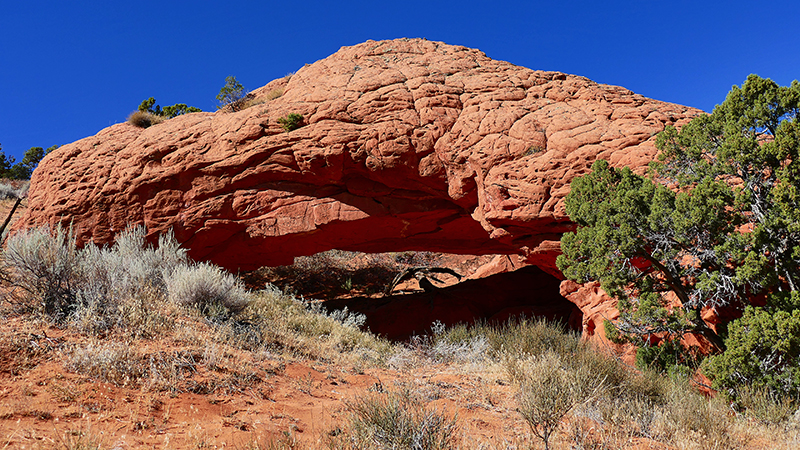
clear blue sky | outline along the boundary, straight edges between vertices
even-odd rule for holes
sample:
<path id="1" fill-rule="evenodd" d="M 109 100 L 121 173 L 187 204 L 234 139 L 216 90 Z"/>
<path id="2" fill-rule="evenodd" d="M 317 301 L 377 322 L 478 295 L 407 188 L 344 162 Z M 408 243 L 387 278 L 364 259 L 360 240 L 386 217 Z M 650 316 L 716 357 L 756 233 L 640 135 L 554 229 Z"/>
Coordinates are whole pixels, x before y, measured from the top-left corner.
<path id="1" fill-rule="evenodd" d="M 414 1 L 240 1 L 236 2 L 165 0 L 150 2 L 124 1 L 3 0 L 0 6 L 0 85 L 4 89 L 0 109 L 0 141 L 6 154 L 19 158 L 31 146 L 62 145 L 90 135 L 121 121 L 147 97 L 154 96 L 159 104 L 186 103 L 209 111 L 215 109 L 215 98 L 227 75 L 234 75 L 250 90 L 329 55 L 341 47 L 366 41 L 415 36 L 479 49 L 491 57 L 534 69 L 558 71 L 585 76 L 595 81 L 622 86 L 649 97 L 709 110 L 722 101 L 732 84 L 741 84 L 749 73 L 756 73 L 785 85 L 800 76 L 800 0 L 756 1 L 611 1 Z"/>

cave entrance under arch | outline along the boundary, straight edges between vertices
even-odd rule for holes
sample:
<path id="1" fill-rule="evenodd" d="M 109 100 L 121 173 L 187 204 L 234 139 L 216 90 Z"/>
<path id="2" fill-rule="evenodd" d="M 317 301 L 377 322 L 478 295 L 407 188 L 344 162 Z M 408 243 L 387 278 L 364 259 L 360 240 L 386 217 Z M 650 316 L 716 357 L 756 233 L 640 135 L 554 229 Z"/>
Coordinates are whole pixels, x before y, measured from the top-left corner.
<path id="1" fill-rule="evenodd" d="M 298 257 L 293 265 L 267 269 L 260 282 L 268 281 L 294 292 L 306 299 L 318 299 L 329 310 L 346 309 L 366 315 L 366 325 L 373 332 L 398 342 L 413 336 L 431 333 L 431 325 L 436 321 L 448 326 L 479 321 L 500 323 L 514 317 L 542 318 L 563 323 L 569 329 L 580 331 L 582 318 L 580 310 L 560 294 L 560 279 L 533 265 L 526 265 L 517 269 L 480 277 L 480 269 L 498 258 L 509 258 L 504 255 L 488 255 L 478 256 L 415 252 L 371 254 L 333 250 L 306 257 Z M 403 267 L 424 266 L 453 268 L 466 277 L 459 282 L 446 275 L 438 278 L 448 283 L 428 292 L 422 291 L 412 280 L 388 295 L 383 290 Z M 478 272 L 477 277 L 466 278 Z"/>

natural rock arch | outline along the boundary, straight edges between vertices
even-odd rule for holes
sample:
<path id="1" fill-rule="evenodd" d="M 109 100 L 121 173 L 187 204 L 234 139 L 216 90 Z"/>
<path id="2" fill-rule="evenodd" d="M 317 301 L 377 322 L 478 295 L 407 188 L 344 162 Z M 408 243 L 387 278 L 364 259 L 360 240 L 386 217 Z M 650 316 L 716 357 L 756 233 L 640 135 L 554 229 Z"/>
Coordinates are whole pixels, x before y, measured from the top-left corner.
<path id="1" fill-rule="evenodd" d="M 400 39 L 388 41 L 370 41 L 347 48 L 253 92 L 252 99 L 264 101 L 241 111 L 187 114 L 142 130 L 124 122 L 50 153 L 33 174 L 28 208 L 16 228 L 47 224 L 72 224 L 80 242 L 106 243 L 130 223 L 144 223 L 152 237 L 171 229 L 195 259 L 209 260 L 232 270 L 290 263 L 293 257 L 335 248 L 368 252 L 420 250 L 470 254 L 517 254 L 553 275 L 560 276 L 554 263 L 561 234 L 573 226 L 564 213 L 563 201 L 571 179 L 587 170 L 597 158 L 641 169 L 655 156 L 654 136 L 667 125 L 679 125 L 702 111 L 646 98 L 620 87 L 597 84 L 583 77 L 534 70 L 491 59 L 478 50 L 419 39 Z M 291 113 L 303 114 L 305 126 L 287 133 L 277 120 Z"/>

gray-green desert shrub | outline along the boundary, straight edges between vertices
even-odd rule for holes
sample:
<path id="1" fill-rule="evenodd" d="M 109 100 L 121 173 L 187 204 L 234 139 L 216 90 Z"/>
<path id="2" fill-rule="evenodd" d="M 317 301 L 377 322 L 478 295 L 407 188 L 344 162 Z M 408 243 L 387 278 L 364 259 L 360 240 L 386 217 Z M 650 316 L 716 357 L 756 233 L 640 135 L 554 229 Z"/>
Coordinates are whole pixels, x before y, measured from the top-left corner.
<path id="1" fill-rule="evenodd" d="M 239 279 L 216 266 L 206 263 L 198 263 L 194 264 L 178 266 L 168 274 L 165 280 L 169 299 L 174 304 L 196 308 L 206 315 L 217 317 L 223 317 L 243 310 L 250 301 L 250 294 Z"/>
<path id="2" fill-rule="evenodd" d="M 357 398 L 348 404 L 351 415 L 345 434 L 346 438 L 344 448 L 353 449 L 373 449 L 378 450 L 401 449 L 442 450 L 454 448 L 459 427 L 457 417 L 452 418 L 432 407 L 428 407 L 408 390 L 398 392 L 376 393 Z"/>
<path id="3" fill-rule="evenodd" d="M 166 325 L 163 321 L 167 319 L 158 309 L 166 295 L 166 286 L 164 275 L 187 263 L 186 251 L 180 247 L 171 232 L 161 236 L 157 248 L 146 243 L 146 232 L 142 226 L 128 228 L 117 236 L 114 245 L 109 247 L 99 247 L 90 243 L 81 250 L 80 272 L 83 279 L 78 290 L 78 306 L 70 318 L 83 330 L 96 332 L 116 327 L 134 327 L 136 334 L 150 335 Z"/>
<path id="4" fill-rule="evenodd" d="M 544 442 L 545 448 L 549 449 L 550 437 L 557 429 L 563 418 L 577 406 L 587 401 L 598 393 L 605 380 L 583 365 L 572 365 L 563 356 L 553 352 L 548 352 L 532 359 L 511 361 L 509 369 L 510 375 L 519 385 L 518 401 L 520 413 L 529 425 L 532 432 Z"/>
<path id="5" fill-rule="evenodd" d="M 65 229 L 59 226 L 53 231 L 45 227 L 22 230 L 9 238 L 3 255 L 4 263 L 7 267 L 9 276 L 13 285 L 19 287 L 35 300 L 37 311 L 57 320 L 65 319 L 75 308 L 78 289 L 81 283 L 81 252 L 76 249 L 74 235 L 71 229 Z"/>
<path id="6" fill-rule="evenodd" d="M 35 304 L 39 312 L 58 322 L 72 322 L 84 330 L 92 333 L 104 331 L 116 326 L 142 325 L 160 316 L 155 304 L 167 295 L 164 274 L 173 272 L 175 268 L 186 264 L 186 255 L 171 233 L 161 236 L 157 248 L 146 243 L 144 227 L 131 227 L 117 236 L 116 244 L 109 247 L 99 247 L 90 243 L 80 250 L 76 247 L 74 234 L 68 229 L 57 227 L 53 230 L 45 227 L 23 230 L 10 237 L 3 258 L 12 284 L 20 288 Z"/>
<path id="7" fill-rule="evenodd" d="M 12 186 L 8 184 L 0 184 L 0 200 L 14 199 L 18 198 L 18 194 L 17 189 Z"/>

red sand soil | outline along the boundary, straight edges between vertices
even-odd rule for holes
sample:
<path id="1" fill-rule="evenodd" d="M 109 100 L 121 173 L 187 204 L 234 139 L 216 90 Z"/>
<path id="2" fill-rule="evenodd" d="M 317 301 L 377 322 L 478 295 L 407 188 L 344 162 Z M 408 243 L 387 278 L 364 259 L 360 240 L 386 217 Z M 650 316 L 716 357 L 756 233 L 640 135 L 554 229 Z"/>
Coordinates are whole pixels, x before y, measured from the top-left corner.
<path id="1" fill-rule="evenodd" d="M 406 389 L 421 397 L 430 406 L 450 416 L 457 415 L 460 430 L 459 449 L 541 448 L 541 443 L 531 435 L 528 426 L 517 412 L 514 389 L 500 372 L 472 370 L 464 365 L 427 364 L 413 351 L 409 351 L 402 369 L 364 368 L 270 354 L 255 362 L 248 353 L 235 354 L 232 359 L 247 362 L 256 380 L 243 386 L 219 383 L 228 374 L 227 370 L 198 364 L 194 372 L 186 376 L 178 392 L 138 386 L 122 386 L 100 381 L 65 369 L 71 346 L 83 343 L 86 337 L 47 325 L 34 325 L 20 318 L 5 317 L 0 326 L 0 449 L 79 448 L 65 445 L 83 436 L 94 439 L 102 449 L 267 448 L 326 448 L 331 437 L 347 427 L 348 403 L 360 396 Z M 129 344 L 150 353 L 180 350 L 174 341 L 166 338 L 159 340 L 137 341 Z M 643 438 L 629 437 L 617 442 L 619 449 L 670 449 L 666 444 Z M 567 431 L 575 417 L 568 417 L 552 440 L 553 448 L 573 448 Z M 774 442 L 751 440 L 745 448 L 756 450 L 775 448 Z M 186 386 L 214 386 L 218 387 L 210 393 L 200 388 L 188 393 Z M 604 429 L 602 425 L 592 422 L 588 428 L 590 435 Z"/>
<path id="2" fill-rule="evenodd" d="M 267 355 L 255 361 L 250 353 L 233 354 L 231 359 L 244 361 L 255 378 L 244 386 L 220 382 L 235 375 L 222 368 L 198 364 L 194 372 L 186 376 L 180 389 L 170 390 L 135 385 L 119 386 L 70 371 L 65 366 L 72 347 L 86 343 L 86 336 L 45 324 L 37 324 L 10 313 L 0 312 L 0 449 L 31 449 L 76 448 L 76 440 L 91 438 L 104 449 L 270 448 L 270 443 L 283 443 L 278 448 L 325 448 L 330 437 L 344 428 L 348 417 L 348 402 L 360 396 L 376 392 L 409 389 L 446 414 L 457 415 L 461 431 L 460 449 L 541 448 L 517 410 L 514 389 L 501 373 L 474 371 L 457 364 L 447 365 L 415 362 L 413 350 L 407 368 L 399 370 L 345 366 L 330 362 L 275 355 Z M 131 342 L 131 346 L 149 353 L 181 351 L 180 344 L 168 337 L 160 339 Z M 670 447 L 650 439 L 628 439 L 620 448 L 639 449 L 665 449 Z M 553 439 L 554 448 L 571 448 L 567 428 L 569 419 Z M 751 441 L 747 448 L 756 450 L 774 448 L 771 442 Z M 10 202 L 0 202 L 0 217 L 10 209 Z M 208 392 L 202 386 L 217 386 Z M 594 432 L 603 427 L 595 424 Z"/>
<path id="3" fill-rule="evenodd" d="M 249 443 L 292 438 L 314 448 L 323 447 L 327 436 L 341 426 L 347 415 L 346 402 L 363 394 L 407 387 L 423 395 L 441 411 L 457 415 L 469 439 L 476 443 L 495 443 L 498 436 L 519 440 L 526 437 L 526 425 L 516 412 L 512 389 L 504 381 L 476 373 L 459 373 L 450 366 L 424 366 L 405 371 L 337 366 L 330 363 L 274 357 L 258 362 L 254 371 L 260 380 L 245 389 L 221 390 L 205 395 L 187 392 L 173 393 L 137 387 L 121 387 L 67 371 L 62 363 L 70 345 L 82 341 L 81 337 L 50 326 L 35 329 L 16 318 L 2 321 L 0 332 L 8 343 L 10 334 L 28 343 L 28 351 L 12 353 L 6 345 L 0 361 L 0 448 L 51 448 L 82 432 L 100 439 L 104 448 L 134 449 L 148 448 L 242 448 Z M 171 350 L 173 343 L 148 341 L 132 343 L 152 350 Z M 191 379 L 199 385 L 214 375 L 208 368 L 200 367 Z M 37 355 L 32 349 L 42 349 Z"/>

